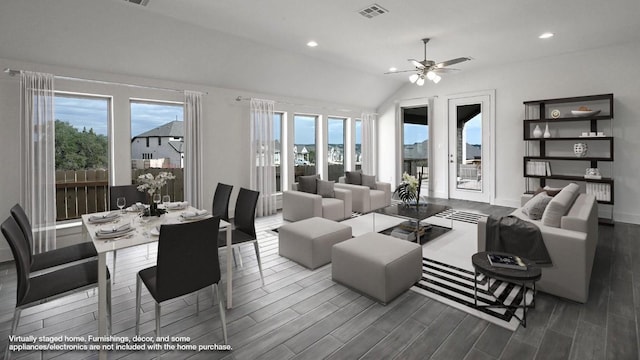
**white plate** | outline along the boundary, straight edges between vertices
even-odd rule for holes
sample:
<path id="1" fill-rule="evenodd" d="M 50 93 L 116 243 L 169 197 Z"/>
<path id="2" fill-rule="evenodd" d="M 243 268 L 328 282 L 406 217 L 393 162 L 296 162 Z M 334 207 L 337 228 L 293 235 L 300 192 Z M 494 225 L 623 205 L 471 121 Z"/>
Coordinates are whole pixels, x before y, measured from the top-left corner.
<path id="1" fill-rule="evenodd" d="M 601 110 L 586 111 L 578 110 L 571 110 L 572 115 L 577 116 L 590 116 L 598 114 Z"/>

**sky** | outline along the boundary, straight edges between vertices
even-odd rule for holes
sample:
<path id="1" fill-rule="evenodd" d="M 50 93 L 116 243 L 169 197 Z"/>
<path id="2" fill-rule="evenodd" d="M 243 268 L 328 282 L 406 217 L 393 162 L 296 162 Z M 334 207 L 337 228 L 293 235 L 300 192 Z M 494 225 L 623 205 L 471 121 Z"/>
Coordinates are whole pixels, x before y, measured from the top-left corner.
<path id="1" fill-rule="evenodd" d="M 412 124 L 404 124 L 404 144 L 408 145 L 422 142 L 428 138 L 428 129 L 424 125 Z M 481 144 L 481 129 L 482 121 L 481 114 L 479 114 L 466 123 L 467 139 L 467 143 L 472 144 Z"/>
<path id="2" fill-rule="evenodd" d="M 315 126 L 316 116 L 294 115 L 294 144 L 311 144 L 315 143 Z M 344 144 L 344 119 L 340 118 L 328 118 L 328 144 Z M 356 121 L 355 130 L 355 136 L 356 144 L 361 144 L 362 131 L 361 130 L 361 121 Z"/>
<path id="3" fill-rule="evenodd" d="M 66 121 L 79 130 L 85 128 L 88 130 L 92 128 L 96 134 L 107 135 L 109 100 L 102 98 L 84 97 L 80 98 L 76 97 L 56 96 L 55 101 L 55 118 L 58 120 Z M 131 102 L 131 122 L 132 126 L 131 133 L 134 136 L 174 120 L 183 120 L 183 105 Z"/>
<path id="4" fill-rule="evenodd" d="M 101 98 L 74 98 L 62 96 L 55 96 L 55 119 L 67 122 L 82 132 L 85 127 L 87 131 L 92 128 L 96 134 L 107 135 L 108 100 Z"/>
<path id="5" fill-rule="evenodd" d="M 100 98 L 75 98 L 63 96 L 56 96 L 55 103 L 55 115 L 56 119 L 68 122 L 79 130 L 92 128 L 96 134 L 107 135 L 108 100 Z M 135 136 L 171 121 L 183 119 L 183 106 L 152 103 L 131 102 L 131 121 L 132 125 L 131 134 Z M 316 117 L 296 115 L 294 125 L 295 144 L 315 144 L 315 137 Z M 404 139 L 405 145 L 423 141 L 428 138 L 428 129 L 416 124 L 405 124 Z M 329 118 L 328 127 L 328 144 L 344 144 L 344 138 L 343 119 Z M 467 138 L 469 144 L 481 144 L 481 114 L 467 123 Z M 356 121 L 356 143 L 361 143 L 361 121 Z M 279 126 L 276 130 L 279 133 Z"/>

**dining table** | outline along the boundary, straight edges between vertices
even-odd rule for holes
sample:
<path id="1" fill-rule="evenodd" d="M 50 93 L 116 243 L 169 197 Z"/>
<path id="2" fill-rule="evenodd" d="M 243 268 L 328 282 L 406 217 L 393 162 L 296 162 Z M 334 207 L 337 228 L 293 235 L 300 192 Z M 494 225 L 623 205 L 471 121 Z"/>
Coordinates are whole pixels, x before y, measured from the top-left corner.
<path id="1" fill-rule="evenodd" d="M 208 213 L 200 216 L 188 217 L 186 215 L 200 214 L 196 208 L 189 206 L 179 210 L 168 210 L 160 216 L 141 216 L 142 212 L 136 211 L 118 210 L 82 215 L 83 230 L 84 238 L 89 237 L 93 243 L 98 253 L 98 330 L 99 336 L 107 336 L 107 330 L 107 274 L 106 257 L 107 253 L 118 250 L 159 241 L 159 227 L 163 224 L 177 224 L 188 221 L 195 221 L 212 216 Z M 227 249 L 226 256 L 227 309 L 232 308 L 232 226 L 228 221 L 220 220 L 219 230 L 226 230 L 226 243 Z M 127 223 L 131 229 L 116 236 L 104 236 L 111 228 L 115 232 L 128 227 Z M 106 353 L 101 350 L 99 358 L 106 358 Z M 216 233 L 213 241 L 218 241 Z"/>

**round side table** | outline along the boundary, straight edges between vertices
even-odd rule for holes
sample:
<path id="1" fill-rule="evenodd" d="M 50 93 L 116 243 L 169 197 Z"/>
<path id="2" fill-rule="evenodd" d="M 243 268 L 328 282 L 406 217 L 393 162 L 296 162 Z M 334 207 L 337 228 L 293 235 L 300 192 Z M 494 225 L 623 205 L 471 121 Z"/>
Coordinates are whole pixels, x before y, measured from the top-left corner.
<path id="1" fill-rule="evenodd" d="M 526 327 L 526 320 L 527 308 L 535 308 L 535 299 L 536 291 L 535 284 L 541 277 L 541 269 L 534 263 L 527 259 L 520 257 L 527 267 L 526 270 L 511 269 L 492 266 L 488 258 L 487 254 L 505 255 L 509 255 L 513 256 L 513 254 L 498 252 L 480 252 L 472 255 L 472 263 L 475 271 L 474 278 L 474 303 L 476 308 L 503 308 L 511 310 L 513 316 L 517 318 L 524 327 Z M 491 279 L 503 281 L 521 285 L 522 302 L 517 305 L 507 305 L 500 301 L 491 291 Z M 478 278 L 479 274 L 483 274 L 488 278 L 487 285 L 487 291 L 496 299 L 496 303 L 492 305 L 478 305 L 477 291 L 478 289 Z M 530 305 L 526 305 L 526 291 L 531 288 L 533 292 L 533 298 Z M 523 308 L 523 318 L 518 317 L 515 313 L 518 308 Z"/>

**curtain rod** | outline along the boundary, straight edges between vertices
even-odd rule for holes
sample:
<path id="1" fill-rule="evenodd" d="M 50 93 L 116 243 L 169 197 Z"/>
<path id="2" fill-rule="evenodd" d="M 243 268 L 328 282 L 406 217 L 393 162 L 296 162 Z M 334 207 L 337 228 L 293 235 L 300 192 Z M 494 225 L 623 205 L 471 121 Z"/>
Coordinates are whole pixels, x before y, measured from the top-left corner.
<path id="1" fill-rule="evenodd" d="M 325 110 L 337 111 L 346 112 L 352 112 L 355 110 L 347 109 L 340 109 L 321 106 L 312 105 L 308 104 L 301 104 L 288 102 L 278 101 L 273 101 L 278 104 L 297 106 L 312 107 L 314 107 L 318 108 Z M 250 101 L 252 98 L 245 97 L 241 96 L 237 96 L 234 100 L 238 102 L 243 101 Z M 379 115 L 376 113 L 372 113 L 370 114 Z"/>
<path id="2" fill-rule="evenodd" d="M 135 88 L 139 88 L 157 90 L 183 93 L 185 90 L 176 89 L 170 88 L 149 86 L 117 82 L 98 80 L 81 78 L 73 77 L 66 76 L 54 75 L 54 78 L 59 79 L 65 80 L 86 82 L 99 84 L 110 85 L 115 85 Z M 8 68 L 4 68 L 4 72 L 13 77 L 20 74 L 21 70 L 16 70 Z M 208 94 L 208 92 L 201 92 L 204 94 Z"/>

